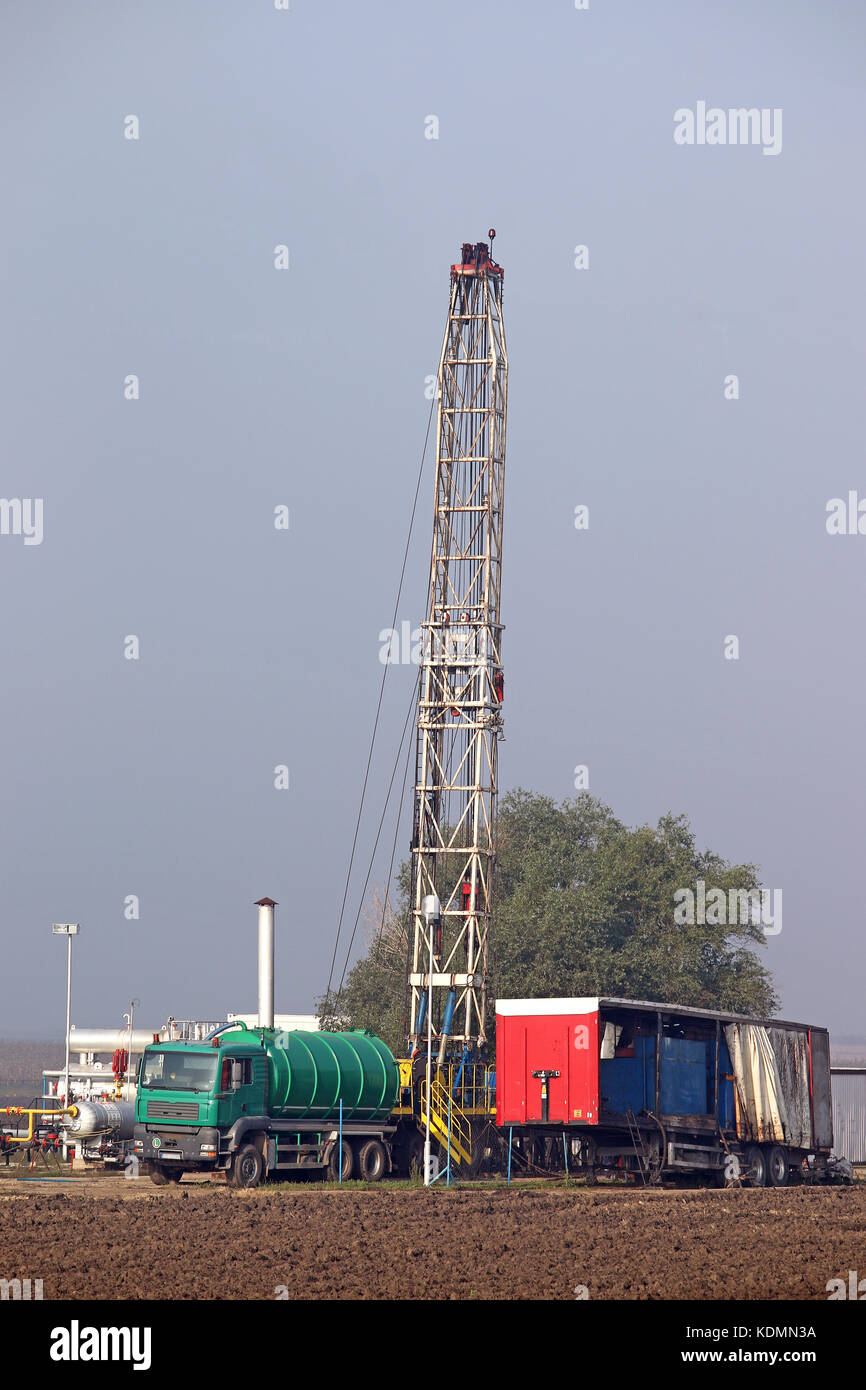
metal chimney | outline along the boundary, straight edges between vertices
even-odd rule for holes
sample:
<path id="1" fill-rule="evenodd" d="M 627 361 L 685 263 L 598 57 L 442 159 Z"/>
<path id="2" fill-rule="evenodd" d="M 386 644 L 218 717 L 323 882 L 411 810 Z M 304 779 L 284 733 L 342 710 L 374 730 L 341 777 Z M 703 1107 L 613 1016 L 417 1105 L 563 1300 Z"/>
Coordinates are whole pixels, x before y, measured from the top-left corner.
<path id="1" fill-rule="evenodd" d="M 266 896 L 255 904 L 258 908 L 258 1026 L 272 1028 L 274 1025 L 274 909 L 277 904 Z"/>

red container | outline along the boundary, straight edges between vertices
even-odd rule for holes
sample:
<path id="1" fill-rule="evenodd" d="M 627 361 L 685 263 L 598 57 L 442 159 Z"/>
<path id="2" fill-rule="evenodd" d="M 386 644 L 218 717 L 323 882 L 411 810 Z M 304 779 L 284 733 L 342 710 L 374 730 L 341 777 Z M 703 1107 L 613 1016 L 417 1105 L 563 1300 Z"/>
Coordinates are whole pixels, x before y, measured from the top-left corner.
<path id="1" fill-rule="evenodd" d="M 496 1088 L 498 1125 L 524 1125 L 532 1123 L 597 1124 L 599 1111 L 599 998 L 592 998 L 498 1000 L 496 1007 Z M 534 1074 L 548 1072 L 547 1078 Z"/>

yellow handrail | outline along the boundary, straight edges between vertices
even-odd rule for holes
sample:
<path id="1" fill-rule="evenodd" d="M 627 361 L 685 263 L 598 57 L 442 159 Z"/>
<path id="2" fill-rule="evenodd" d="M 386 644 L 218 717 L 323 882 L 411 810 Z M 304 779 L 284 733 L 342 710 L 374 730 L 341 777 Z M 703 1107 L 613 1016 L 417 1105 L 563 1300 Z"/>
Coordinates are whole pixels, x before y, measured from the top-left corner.
<path id="1" fill-rule="evenodd" d="M 495 1088 L 495 1065 L 479 1063 L 449 1064 L 441 1066 L 434 1060 L 432 1070 L 434 1079 L 439 1082 L 465 1115 L 492 1116 L 496 1111 Z M 401 1094 L 395 1110 L 402 1114 L 409 1114 L 414 1108 L 414 1100 L 416 1096 L 420 1099 L 420 1088 L 412 1079 L 412 1059 L 403 1059 L 399 1061 Z"/>
<path id="2" fill-rule="evenodd" d="M 431 1085 L 431 1103 L 429 1107 L 431 1129 L 442 1144 L 451 1151 L 451 1157 L 467 1165 L 471 1164 L 471 1129 L 461 1108 L 452 1097 L 450 1103 L 450 1133 L 449 1128 L 449 1095 L 439 1079 L 433 1079 Z M 421 1084 L 420 1096 L 421 1102 L 421 1120 L 426 1123 L 427 1113 L 427 1085 L 425 1079 Z"/>

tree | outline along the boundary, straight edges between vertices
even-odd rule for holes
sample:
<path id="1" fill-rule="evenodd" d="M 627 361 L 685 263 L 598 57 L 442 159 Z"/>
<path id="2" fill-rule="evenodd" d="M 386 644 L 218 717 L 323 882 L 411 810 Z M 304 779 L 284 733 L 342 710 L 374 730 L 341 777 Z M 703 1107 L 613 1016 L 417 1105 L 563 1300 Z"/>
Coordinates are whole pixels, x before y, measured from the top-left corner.
<path id="1" fill-rule="evenodd" d="M 707 890 L 758 890 L 758 871 L 753 864 L 733 865 L 711 851 L 698 851 L 686 817 L 667 814 L 653 827 L 626 828 L 603 803 L 586 793 L 559 806 L 550 799 L 519 790 L 504 797 L 498 824 L 497 902 L 491 940 L 492 991 L 503 997 L 527 997 L 596 995 L 653 1000 L 760 1015 L 771 1015 L 779 1005 L 770 974 L 753 949 L 766 943 L 761 927 L 749 914 L 746 921 L 678 923 L 675 919 L 675 892 L 704 883 Z"/>
<path id="2" fill-rule="evenodd" d="M 686 817 L 667 814 L 655 826 L 625 827 L 605 804 L 586 793 L 559 805 L 550 798 L 518 789 L 504 797 L 499 808 L 494 906 L 490 937 L 490 993 L 492 997 L 603 996 L 653 1000 L 770 1017 L 779 1007 L 772 977 L 755 952 L 766 940 L 754 915 L 725 912 L 723 920 L 680 922 L 675 918 L 676 892 L 704 883 L 706 894 L 721 888 L 727 904 L 739 901 L 730 894 L 760 888 L 754 864 L 732 864 L 713 852 L 698 850 Z M 383 915 L 379 901 L 366 952 L 349 973 L 342 991 L 319 1004 L 322 1020 L 340 1018 L 353 1027 L 370 1027 L 398 1051 L 404 1047 L 406 1027 L 406 971 L 410 939 L 409 866 L 404 863 L 400 876 L 400 907 Z"/>
<path id="3" fill-rule="evenodd" d="M 363 920 L 366 951 L 348 973 L 343 984 L 317 1001 L 320 1026 L 329 1031 L 367 1027 L 383 1040 L 398 1055 L 402 1055 L 406 1045 L 408 993 L 407 973 L 411 938 L 411 916 L 408 910 L 409 882 L 409 865 L 403 864 L 398 875 L 398 887 L 401 905 L 397 911 L 380 891 L 373 893 L 366 907 Z"/>

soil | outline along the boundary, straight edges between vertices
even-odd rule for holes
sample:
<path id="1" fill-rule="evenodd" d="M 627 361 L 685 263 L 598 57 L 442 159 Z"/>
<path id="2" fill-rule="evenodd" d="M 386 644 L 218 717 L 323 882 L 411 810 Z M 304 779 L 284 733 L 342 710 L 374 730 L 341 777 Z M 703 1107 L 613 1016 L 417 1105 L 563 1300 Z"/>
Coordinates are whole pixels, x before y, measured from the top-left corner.
<path id="1" fill-rule="evenodd" d="M 88 1176 L 52 1188 L 0 1175 L 4 1278 L 43 1278 L 43 1299 L 370 1299 L 574 1299 L 581 1284 L 594 1299 L 827 1299 L 827 1281 L 866 1267 L 866 1187 L 699 1191 L 610 1188 L 468 1185 L 453 1189 L 339 1187 L 305 1183 L 238 1192 L 216 1182 L 185 1179 L 176 1187 L 157 1189 L 147 1180 Z"/>

